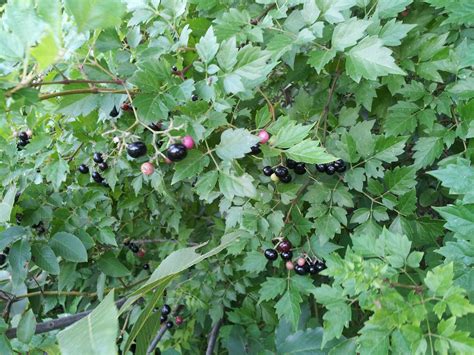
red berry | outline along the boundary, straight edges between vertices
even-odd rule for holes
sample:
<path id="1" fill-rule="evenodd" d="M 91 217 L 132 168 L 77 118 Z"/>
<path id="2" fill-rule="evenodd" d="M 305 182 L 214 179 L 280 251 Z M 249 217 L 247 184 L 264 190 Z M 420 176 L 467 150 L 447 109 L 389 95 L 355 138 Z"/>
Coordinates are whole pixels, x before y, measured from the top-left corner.
<path id="1" fill-rule="evenodd" d="M 183 324 L 184 321 L 182 317 L 180 316 L 176 316 L 175 319 L 175 324 L 178 326 L 182 324 Z"/>
<path id="2" fill-rule="evenodd" d="M 303 257 L 299 258 L 298 258 L 297 263 L 299 266 L 303 266 L 307 263 L 306 262 L 305 258 L 301 258 Z"/>
<path id="3" fill-rule="evenodd" d="M 258 134 L 259 139 L 260 137 L 260 143 L 262 144 L 266 143 L 269 139 L 270 138 L 269 134 L 266 130 L 261 130 Z"/>
<path id="4" fill-rule="evenodd" d="M 192 137 L 188 135 L 184 137 L 183 136 L 182 143 L 187 149 L 192 149 L 194 147 L 195 143 Z"/>
<path id="5" fill-rule="evenodd" d="M 141 248 L 140 248 L 138 252 L 136 253 L 137 257 L 142 258 L 144 257 L 146 252 L 145 249 Z"/>
<path id="6" fill-rule="evenodd" d="M 401 13 L 402 17 L 405 17 L 409 15 L 409 10 L 405 10 Z"/>
<path id="7" fill-rule="evenodd" d="M 123 111 L 127 111 L 131 110 L 131 106 L 128 102 L 124 102 L 121 106 L 121 108 Z"/>
<path id="8" fill-rule="evenodd" d="M 280 252 L 287 252 L 291 250 L 292 246 L 291 242 L 290 242 L 287 240 L 283 240 L 278 244 L 277 249 Z"/>
<path id="9" fill-rule="evenodd" d="M 294 269 L 294 265 L 292 261 L 287 261 L 285 265 L 287 269 L 288 270 L 292 270 Z"/>
<path id="10" fill-rule="evenodd" d="M 148 162 L 146 162 L 141 165 L 141 170 L 143 174 L 149 176 L 147 175 L 152 175 L 154 171 L 154 167 L 152 163 Z"/>

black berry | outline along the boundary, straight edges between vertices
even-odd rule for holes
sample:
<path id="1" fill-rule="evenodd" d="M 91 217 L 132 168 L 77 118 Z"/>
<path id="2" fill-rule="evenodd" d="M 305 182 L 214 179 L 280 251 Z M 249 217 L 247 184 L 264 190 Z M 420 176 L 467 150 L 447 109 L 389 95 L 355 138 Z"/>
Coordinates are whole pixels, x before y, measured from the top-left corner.
<path id="1" fill-rule="evenodd" d="M 288 176 L 289 172 L 287 168 L 283 166 L 277 166 L 274 170 L 276 176 L 280 178 L 287 176 Z"/>
<path id="2" fill-rule="evenodd" d="M 99 164 L 103 162 L 103 157 L 101 153 L 96 152 L 95 154 L 94 152 L 93 158 L 94 162 Z"/>
<path id="3" fill-rule="evenodd" d="M 163 323 L 167 321 L 168 317 L 167 315 L 163 315 L 163 313 L 160 317 L 160 323 Z"/>
<path id="4" fill-rule="evenodd" d="M 303 163 L 297 163 L 294 169 L 295 174 L 301 175 L 305 174 L 306 170 L 305 168 L 305 164 Z"/>
<path id="5" fill-rule="evenodd" d="M 292 246 L 291 242 L 287 240 L 283 240 L 278 244 L 277 249 L 278 251 L 283 252 L 287 252 L 291 250 Z"/>
<path id="6" fill-rule="evenodd" d="M 278 258 L 278 254 L 276 250 L 272 249 L 266 249 L 264 253 L 265 256 L 268 260 L 273 261 L 277 259 Z"/>
<path id="7" fill-rule="evenodd" d="M 18 138 L 22 141 L 27 141 L 29 140 L 29 136 L 28 136 L 27 132 L 23 131 L 18 134 Z"/>
<path id="8" fill-rule="evenodd" d="M 345 162 L 341 159 L 335 161 L 331 164 L 333 165 L 337 168 L 338 168 L 345 165 Z"/>
<path id="9" fill-rule="evenodd" d="M 319 271 L 315 265 L 314 264 L 310 264 L 308 268 L 309 273 L 313 275 L 318 274 L 319 272 Z"/>
<path id="10" fill-rule="evenodd" d="M 290 169 L 294 169 L 297 163 L 295 163 L 297 162 L 291 159 L 287 159 L 286 162 L 286 166 Z"/>
<path id="11" fill-rule="evenodd" d="M 100 170 L 104 171 L 108 169 L 108 164 L 105 162 L 101 163 L 98 166 Z"/>
<path id="12" fill-rule="evenodd" d="M 169 146 L 167 151 L 166 154 L 168 158 L 172 161 L 179 161 L 184 159 L 187 155 L 187 149 L 183 144 L 179 143 L 176 143 Z"/>
<path id="13" fill-rule="evenodd" d="M 326 269 L 326 265 L 324 261 L 321 261 L 319 260 L 314 263 L 315 268 L 319 271 L 317 272 L 319 272 L 325 269 Z"/>
<path id="14" fill-rule="evenodd" d="M 263 174 L 266 176 L 270 176 L 272 175 L 274 171 L 273 171 L 272 167 L 268 166 L 265 166 L 263 169 Z"/>
<path id="15" fill-rule="evenodd" d="M 129 248 L 133 253 L 137 253 L 139 250 L 139 248 L 136 244 L 132 243 L 131 243 L 129 247 Z"/>
<path id="16" fill-rule="evenodd" d="M 316 170 L 319 172 L 325 172 L 326 170 L 327 165 L 325 164 L 317 164 L 316 166 Z"/>
<path id="17" fill-rule="evenodd" d="M 342 165 L 336 168 L 337 172 L 341 173 L 345 171 L 346 171 L 347 166 L 345 165 L 346 164 Z"/>
<path id="18" fill-rule="evenodd" d="M 329 175 L 333 175 L 336 171 L 336 167 L 335 169 L 334 165 L 331 164 L 326 167 L 326 173 Z"/>
<path id="19" fill-rule="evenodd" d="M 173 322 L 172 321 L 168 321 L 167 323 L 166 321 L 166 328 L 171 329 L 173 326 Z"/>
<path id="20" fill-rule="evenodd" d="M 149 270 L 150 266 L 149 268 L 149 264 L 143 264 L 143 266 L 142 266 L 144 270 Z"/>
<path id="21" fill-rule="evenodd" d="M 0 265 L 2 265 L 6 262 L 7 256 L 5 254 L 1 253 L 0 256 Z"/>
<path id="22" fill-rule="evenodd" d="M 295 272 L 299 275 L 305 275 L 307 272 L 307 270 L 305 266 L 301 266 L 297 264 L 296 264 L 294 268 Z"/>
<path id="23" fill-rule="evenodd" d="M 127 145 L 127 152 L 129 156 L 133 158 L 137 158 L 143 156 L 147 153 L 147 148 L 145 144 L 143 142 L 137 141 L 138 142 L 134 142 Z"/>
<path id="24" fill-rule="evenodd" d="M 93 172 L 92 174 L 92 178 L 95 182 L 100 183 L 101 183 L 105 180 L 104 179 L 99 172 Z"/>
<path id="25" fill-rule="evenodd" d="M 169 305 L 165 304 L 165 306 L 164 304 L 161 310 L 161 314 L 163 315 L 167 315 L 166 316 L 170 314 L 171 312 L 171 307 Z"/>
<path id="26" fill-rule="evenodd" d="M 261 153 L 260 145 L 258 142 L 257 144 L 251 147 L 251 152 L 249 154 L 255 155 Z"/>
<path id="27" fill-rule="evenodd" d="M 172 69 L 173 72 L 177 72 L 178 68 L 175 66 L 173 66 Z"/>
<path id="28" fill-rule="evenodd" d="M 287 183 L 291 182 L 292 178 L 291 175 L 287 175 L 279 178 L 282 183 Z"/>
<path id="29" fill-rule="evenodd" d="M 78 171 L 83 174 L 87 174 L 89 173 L 89 169 L 87 165 L 83 164 L 82 164 L 78 167 Z"/>
<path id="30" fill-rule="evenodd" d="M 286 252 L 282 252 L 280 255 L 283 260 L 291 260 L 293 256 L 293 252 L 290 250 Z"/>
<path id="31" fill-rule="evenodd" d="M 117 117 L 119 114 L 119 112 L 115 106 L 114 106 L 110 113 L 108 114 L 112 117 Z"/>
<path id="32" fill-rule="evenodd" d="M 21 140 L 17 143 L 17 147 L 23 147 L 27 145 L 28 143 L 29 145 L 29 140 Z"/>
<path id="33" fill-rule="evenodd" d="M 191 101 L 197 101 L 198 100 L 198 96 L 196 95 L 192 95 L 191 99 L 193 100 Z"/>

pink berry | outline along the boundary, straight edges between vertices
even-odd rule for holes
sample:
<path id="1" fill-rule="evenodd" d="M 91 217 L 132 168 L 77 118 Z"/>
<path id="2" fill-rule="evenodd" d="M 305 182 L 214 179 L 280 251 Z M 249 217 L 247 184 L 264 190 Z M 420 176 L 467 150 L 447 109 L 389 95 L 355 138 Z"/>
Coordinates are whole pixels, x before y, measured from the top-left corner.
<path id="1" fill-rule="evenodd" d="M 184 137 L 183 136 L 182 143 L 187 149 L 191 149 L 193 148 L 195 143 L 192 137 L 188 135 Z"/>
<path id="2" fill-rule="evenodd" d="M 148 176 L 154 173 L 154 168 L 153 164 L 149 163 L 150 162 L 146 162 L 142 164 L 141 169 L 141 170 L 143 174 Z"/>
<path id="3" fill-rule="evenodd" d="M 175 319 L 176 326 L 177 324 L 178 326 L 182 324 L 183 324 L 184 320 L 183 317 L 179 316 L 176 316 Z"/>
<path id="4" fill-rule="evenodd" d="M 297 261 L 297 264 L 300 266 L 304 266 L 306 262 L 307 261 L 303 258 L 299 258 Z"/>
<path id="5" fill-rule="evenodd" d="M 294 269 L 294 265 L 292 261 L 287 261 L 285 265 L 287 269 L 288 270 L 292 270 Z"/>
<path id="6" fill-rule="evenodd" d="M 262 144 L 266 143 L 269 139 L 270 138 L 269 134 L 266 130 L 261 130 L 258 134 L 259 139 L 260 137 L 260 143 Z"/>
<path id="7" fill-rule="evenodd" d="M 137 257 L 142 258 L 144 257 L 146 253 L 145 249 L 141 248 L 136 254 Z"/>

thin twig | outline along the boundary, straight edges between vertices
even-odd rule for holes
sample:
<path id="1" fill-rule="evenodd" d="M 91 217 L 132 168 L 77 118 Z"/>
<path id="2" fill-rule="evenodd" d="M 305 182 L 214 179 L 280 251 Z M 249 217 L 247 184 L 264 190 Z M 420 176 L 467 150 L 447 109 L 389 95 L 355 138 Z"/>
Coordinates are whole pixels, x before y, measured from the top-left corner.
<path id="1" fill-rule="evenodd" d="M 212 355 L 214 351 L 219 331 L 223 323 L 223 318 L 222 318 L 214 325 L 209 336 L 208 347 L 207 345 L 206 355 Z"/>
<path id="2" fill-rule="evenodd" d="M 128 92 L 124 90 L 111 89 L 107 88 L 83 88 L 85 89 L 80 89 L 70 90 L 59 92 L 44 94 L 39 96 L 40 101 L 41 100 L 45 100 L 56 97 L 63 96 L 79 94 L 97 94 L 102 93 L 121 94 L 125 94 Z"/>
<path id="3" fill-rule="evenodd" d="M 156 335 L 151 342 L 148 348 L 147 349 L 146 354 L 150 354 L 154 353 L 154 351 L 159 342 L 165 333 L 167 329 L 166 324 L 163 324 L 159 330 Z"/>
<path id="4" fill-rule="evenodd" d="M 291 204 L 289 209 L 286 215 L 284 222 L 286 224 L 290 221 L 291 213 L 291 212 L 293 208 L 297 203 L 299 199 L 307 187 L 311 184 L 311 180 L 308 180 L 300 189 L 297 193 L 295 198 L 291 201 Z"/>
<path id="5" fill-rule="evenodd" d="M 38 82 L 32 83 L 28 86 L 34 87 L 36 86 L 53 85 L 59 85 L 80 84 L 113 84 L 122 85 L 122 81 L 120 80 L 97 80 L 77 79 L 67 79 L 58 81 Z"/>
<path id="6" fill-rule="evenodd" d="M 251 19 L 250 23 L 253 25 L 257 25 L 272 9 L 276 7 L 276 3 L 273 3 L 265 9 L 264 10 L 259 16 L 253 19 Z"/>
<path id="7" fill-rule="evenodd" d="M 325 106 L 319 122 L 324 122 L 323 139 L 323 143 L 325 142 L 327 127 L 327 117 L 329 113 L 331 101 L 335 92 L 336 85 L 339 78 L 341 74 L 340 70 L 339 72 L 340 58 L 337 62 L 335 72 L 336 70 L 336 73 L 333 79 Z"/>

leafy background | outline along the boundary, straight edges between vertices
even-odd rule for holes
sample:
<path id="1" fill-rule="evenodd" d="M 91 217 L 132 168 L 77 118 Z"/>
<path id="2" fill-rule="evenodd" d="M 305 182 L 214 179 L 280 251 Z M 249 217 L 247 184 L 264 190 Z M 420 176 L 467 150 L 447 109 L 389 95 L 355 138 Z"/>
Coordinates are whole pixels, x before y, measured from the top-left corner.
<path id="1" fill-rule="evenodd" d="M 222 323 L 216 348 L 219 353 L 381 354 L 474 353 L 472 331 L 474 260 L 474 178 L 472 138 L 474 134 L 474 6 L 471 1 L 443 0 L 260 0 L 256 1 L 206 0 L 0 0 L 0 177 L 2 181 L 0 211 L 0 249 L 11 248 L 0 274 L 2 312 L 0 353 L 74 353 L 80 345 L 84 354 L 126 352 L 135 341 L 137 353 L 143 353 L 159 327 L 156 306 L 184 304 L 185 325 L 166 333 L 158 345 L 165 353 L 205 353 L 208 333 Z M 269 264 L 261 252 L 280 236 L 290 239 L 298 252 L 325 259 L 328 268 L 314 279 L 285 271 L 282 261 Z M 283 163 L 286 157 L 307 163 L 307 173 L 288 184 L 275 184 L 261 173 L 262 166 Z M 198 145 L 181 163 L 164 164 L 165 147 L 183 135 L 191 135 Z M 76 172 L 80 163 L 93 166 L 92 153 L 103 152 L 110 167 L 104 175 L 109 186 L 105 187 Z M 40 334 L 34 328 L 43 321 L 94 309 L 87 317 L 68 328 Z M 327 176 L 316 172 L 313 164 L 329 162 L 338 157 L 348 162 L 346 173 Z M 138 140 L 146 142 L 149 156 L 134 161 L 125 154 L 126 144 Z M 259 155 L 248 155 L 262 127 L 272 136 Z M 18 151 L 16 134 L 29 128 L 34 133 L 29 145 Z M 121 245 L 134 239 L 147 252 L 141 260 Z M 156 171 L 149 177 L 139 173 L 143 161 L 153 161 Z M 119 110 L 118 118 L 109 116 L 112 109 L 132 101 L 133 111 Z M 161 131 L 150 130 L 148 124 L 162 122 Z M 127 299 L 119 311 L 113 299 Z M 11 328 L 17 328 L 16 337 L 8 336 Z M 153 275 L 141 266 L 149 262 Z"/>

